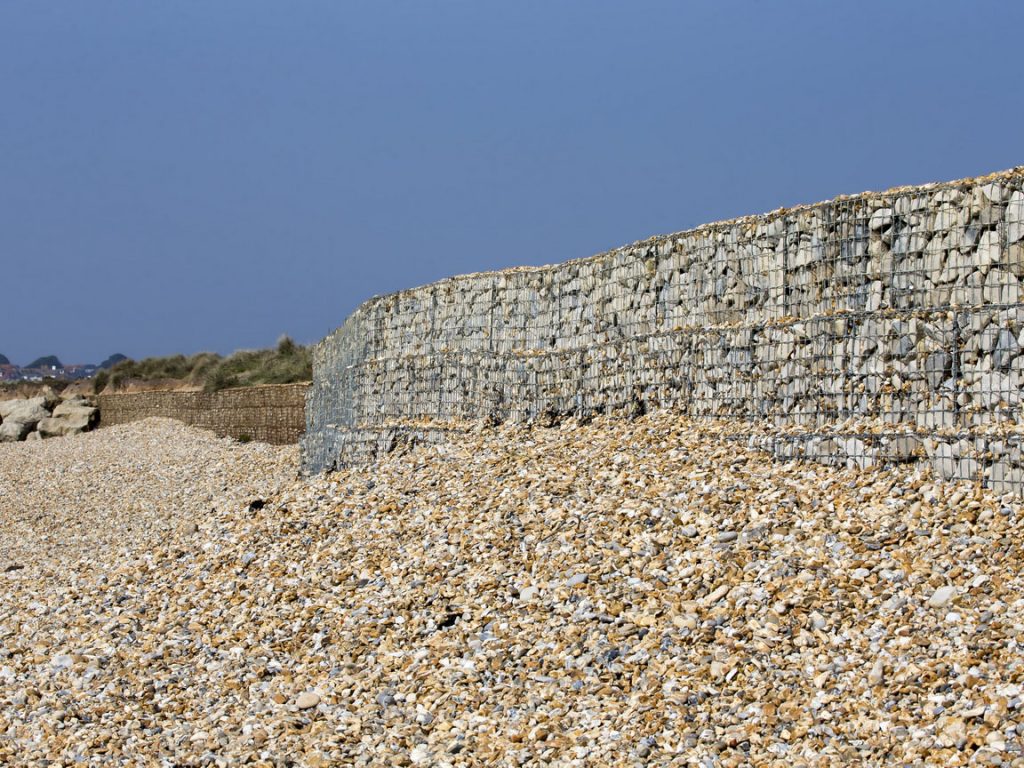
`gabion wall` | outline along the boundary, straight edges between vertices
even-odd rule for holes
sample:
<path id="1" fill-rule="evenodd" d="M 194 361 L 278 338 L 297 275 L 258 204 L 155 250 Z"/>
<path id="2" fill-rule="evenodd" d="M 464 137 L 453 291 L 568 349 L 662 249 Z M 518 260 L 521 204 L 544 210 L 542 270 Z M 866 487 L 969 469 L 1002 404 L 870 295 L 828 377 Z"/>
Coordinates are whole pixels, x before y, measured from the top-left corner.
<path id="1" fill-rule="evenodd" d="M 1024 318 L 1020 281 L 1024 274 L 1024 168 L 983 178 L 872 193 L 700 227 L 554 266 L 461 276 L 368 301 L 314 350 L 314 381 L 307 398 L 303 461 L 308 472 L 366 460 L 406 439 L 436 440 L 480 421 L 555 420 L 563 415 L 663 407 L 732 425 L 730 430 L 781 455 L 866 466 L 879 462 L 929 460 L 946 479 L 977 479 L 1003 490 L 1024 488 L 1021 452 L 1021 382 L 1024 377 Z"/>
<path id="2" fill-rule="evenodd" d="M 210 393 L 199 391 L 149 391 L 103 394 L 96 397 L 101 416 L 100 427 L 111 426 L 151 417 L 173 418 L 190 425 L 212 430 L 219 435 L 277 444 L 296 444 L 304 430 L 304 405 L 307 383 L 232 388 Z"/>

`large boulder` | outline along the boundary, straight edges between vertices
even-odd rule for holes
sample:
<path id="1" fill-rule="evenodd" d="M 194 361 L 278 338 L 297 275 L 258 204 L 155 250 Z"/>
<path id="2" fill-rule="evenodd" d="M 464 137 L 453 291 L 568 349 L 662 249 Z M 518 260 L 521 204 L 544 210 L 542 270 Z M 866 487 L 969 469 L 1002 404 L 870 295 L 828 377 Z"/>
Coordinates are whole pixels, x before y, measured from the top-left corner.
<path id="1" fill-rule="evenodd" d="M 31 427 L 24 423 L 11 420 L 7 420 L 0 424 L 0 443 L 22 441 L 31 431 Z"/>
<path id="2" fill-rule="evenodd" d="M 4 400 L 0 402 L 0 420 L 6 420 L 14 409 L 20 407 L 27 401 L 23 398 L 17 398 L 19 399 Z"/>
<path id="3" fill-rule="evenodd" d="M 45 400 L 43 406 L 48 410 L 53 410 L 65 398 L 48 385 L 42 388 L 37 394 L 36 397 L 41 397 Z"/>
<path id="4" fill-rule="evenodd" d="M 38 424 L 38 430 L 43 438 L 62 436 L 84 432 L 93 428 L 98 420 L 98 409 L 87 404 L 82 400 L 69 400 L 59 405 L 55 408 L 51 417 L 42 419 Z"/>
<path id="5" fill-rule="evenodd" d="M 83 394 L 79 393 L 64 397 L 57 401 L 55 409 L 64 406 L 87 406 L 92 407 L 92 401 Z"/>
<path id="6" fill-rule="evenodd" d="M 0 416 L 4 423 L 11 422 L 18 422 L 33 427 L 41 420 L 50 416 L 50 409 L 46 408 L 48 398 L 41 396 L 36 398 L 11 400 L 0 402 Z"/>

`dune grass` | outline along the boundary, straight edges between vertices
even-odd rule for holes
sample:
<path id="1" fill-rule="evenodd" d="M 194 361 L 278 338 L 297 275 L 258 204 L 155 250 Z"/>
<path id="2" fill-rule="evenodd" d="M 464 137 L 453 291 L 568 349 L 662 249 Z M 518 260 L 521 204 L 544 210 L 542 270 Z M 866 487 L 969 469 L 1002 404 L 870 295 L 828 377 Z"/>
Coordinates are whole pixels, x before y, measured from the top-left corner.
<path id="1" fill-rule="evenodd" d="M 179 382 L 186 385 L 200 387 L 206 391 L 217 391 L 225 388 L 266 384 L 283 384 L 310 380 L 312 375 L 311 352 L 309 348 L 298 344 L 284 335 L 275 348 L 256 350 L 241 350 L 225 357 L 215 353 L 204 352 L 189 356 L 152 357 L 137 361 L 129 359 L 116 364 L 105 377 L 102 372 L 96 377 L 94 389 L 98 392 L 109 386 L 114 391 L 132 384 L 151 382 Z"/>

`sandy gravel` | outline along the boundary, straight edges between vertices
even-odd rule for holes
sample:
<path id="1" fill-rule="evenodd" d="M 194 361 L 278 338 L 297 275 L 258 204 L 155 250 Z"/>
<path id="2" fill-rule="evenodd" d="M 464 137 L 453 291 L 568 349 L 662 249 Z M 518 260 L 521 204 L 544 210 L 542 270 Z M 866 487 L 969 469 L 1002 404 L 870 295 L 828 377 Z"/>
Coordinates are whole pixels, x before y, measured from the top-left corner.
<path id="1" fill-rule="evenodd" d="M 77 562 L 77 568 L 105 567 L 183 529 L 204 522 L 217 508 L 233 509 L 259 492 L 271 492 L 297 477 L 297 449 L 256 443 L 241 447 L 236 441 L 186 427 L 171 419 L 153 419 L 60 439 L 0 445 L 0 569 L 23 566 L 37 574 L 42 569 L 60 570 Z"/>
<path id="2" fill-rule="evenodd" d="M 1020 507 L 1016 499 L 933 482 L 925 470 L 842 470 L 807 464 L 781 464 L 666 413 L 637 419 L 530 431 L 508 427 L 472 434 L 461 442 L 389 456 L 376 467 L 297 481 L 295 450 L 237 444 L 165 421 L 151 421 L 33 445 L 0 447 L 0 765 L 695 765 L 1021 765 L 1024 615 Z"/>

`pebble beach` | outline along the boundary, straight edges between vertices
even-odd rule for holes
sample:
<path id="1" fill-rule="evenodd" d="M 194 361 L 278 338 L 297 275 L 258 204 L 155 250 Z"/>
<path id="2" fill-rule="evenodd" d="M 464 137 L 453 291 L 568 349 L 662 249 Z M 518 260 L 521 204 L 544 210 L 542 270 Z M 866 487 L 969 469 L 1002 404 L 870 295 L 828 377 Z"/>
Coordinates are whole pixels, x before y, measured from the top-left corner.
<path id="1" fill-rule="evenodd" d="M 1024 515 L 1018 497 L 936 480 L 926 466 L 850 469 L 775 460 L 708 426 L 659 411 L 634 420 L 606 419 L 541 428 L 505 426 L 472 432 L 447 444 L 395 451 L 371 466 L 300 478 L 297 448 L 240 443 L 155 418 L 60 439 L 0 445 L 0 764 L 7 766 L 696 766 L 981 765 L 1024 766 L 1024 572 L 1021 546 Z"/>

